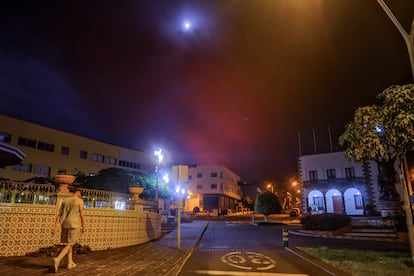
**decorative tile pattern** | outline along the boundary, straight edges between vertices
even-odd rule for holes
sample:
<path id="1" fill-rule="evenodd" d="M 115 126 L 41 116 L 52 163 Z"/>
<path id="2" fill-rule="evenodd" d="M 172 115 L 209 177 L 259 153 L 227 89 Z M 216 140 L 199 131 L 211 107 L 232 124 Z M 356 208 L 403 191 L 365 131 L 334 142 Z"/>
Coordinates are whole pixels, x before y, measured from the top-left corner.
<path id="1" fill-rule="evenodd" d="M 128 246 L 146 242 L 150 240 L 158 238 L 161 234 L 161 214 L 150 212 L 143 212 L 141 207 L 134 210 L 117 210 L 106 208 L 85 208 L 86 232 L 82 234 L 79 243 L 90 246 L 92 250 L 101 250 Z M 54 205 L 20 204 L 0 203 L 0 256 L 22 256 L 27 253 L 36 251 L 40 248 L 49 246 L 59 243 L 59 231 L 54 235 L 51 234 L 51 229 L 53 222 L 56 209 Z"/>

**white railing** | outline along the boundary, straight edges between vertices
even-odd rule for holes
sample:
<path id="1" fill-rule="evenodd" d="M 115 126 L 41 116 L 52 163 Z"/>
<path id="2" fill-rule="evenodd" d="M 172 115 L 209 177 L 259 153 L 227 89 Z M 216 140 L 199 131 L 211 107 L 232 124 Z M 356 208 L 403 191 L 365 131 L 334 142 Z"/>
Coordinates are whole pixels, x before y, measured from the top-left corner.
<path id="1" fill-rule="evenodd" d="M 7 181 L 0 181 L 0 202 L 5 203 L 18 203 L 41 204 L 48 204 L 52 205 L 56 204 L 56 187 L 52 184 L 39 184 L 23 182 Z"/>

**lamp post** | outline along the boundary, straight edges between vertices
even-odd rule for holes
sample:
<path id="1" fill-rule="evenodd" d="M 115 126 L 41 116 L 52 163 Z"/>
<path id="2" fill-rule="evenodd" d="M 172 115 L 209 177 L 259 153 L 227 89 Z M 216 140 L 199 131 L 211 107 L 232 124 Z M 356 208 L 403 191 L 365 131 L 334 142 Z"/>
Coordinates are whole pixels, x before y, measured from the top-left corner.
<path id="1" fill-rule="evenodd" d="M 178 185 L 176 189 L 177 197 L 178 201 L 178 205 L 177 224 L 177 249 L 180 249 L 181 247 L 181 219 L 182 201 L 182 197 L 186 192 L 185 188 L 180 187 L 180 185 Z"/>
<path id="2" fill-rule="evenodd" d="M 411 24 L 411 28 L 409 34 L 400 23 L 393 13 L 387 5 L 384 0 L 377 0 L 378 3 L 393 23 L 400 33 L 406 45 L 409 57 L 411 68 L 413 79 L 414 77 L 414 18 Z"/>
<path id="3" fill-rule="evenodd" d="M 403 186 L 403 191 L 405 208 L 407 228 L 408 228 L 408 235 L 410 247 L 412 261 L 414 264 L 414 234 L 412 214 L 412 206 L 409 200 L 409 192 L 411 195 L 412 189 L 411 182 L 408 171 L 408 166 L 406 157 L 405 153 L 400 159 L 399 157 L 400 180 Z M 414 80 L 414 18 L 413 18 L 409 32 L 407 32 L 398 20 L 385 2 L 384 0 L 377 0 L 378 3 L 390 19 L 394 25 L 400 33 L 406 45 L 409 57 L 411 68 L 411 72 Z"/>
<path id="4" fill-rule="evenodd" d="M 161 148 L 157 148 L 159 149 L 154 150 L 154 155 L 156 159 L 157 163 L 155 167 L 156 180 L 155 195 L 155 199 L 157 207 L 157 212 L 159 211 L 158 204 L 158 192 L 159 188 L 158 179 L 158 167 L 161 163 L 163 161 L 164 157 L 162 153 L 162 149 Z"/>

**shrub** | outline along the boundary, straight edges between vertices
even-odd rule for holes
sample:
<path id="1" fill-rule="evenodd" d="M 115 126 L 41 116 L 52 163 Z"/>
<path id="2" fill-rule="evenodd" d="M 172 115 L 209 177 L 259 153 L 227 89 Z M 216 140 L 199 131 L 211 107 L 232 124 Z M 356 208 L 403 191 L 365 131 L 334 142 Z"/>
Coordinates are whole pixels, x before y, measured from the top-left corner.
<path id="1" fill-rule="evenodd" d="M 343 227 L 347 225 L 351 222 L 351 218 L 345 215 L 332 213 L 326 213 L 322 214 L 313 215 L 301 218 L 301 222 L 303 226 L 303 229 L 310 230 L 329 231 L 333 231 L 339 228 Z"/>
<path id="2" fill-rule="evenodd" d="M 272 193 L 267 191 L 258 195 L 255 201 L 254 208 L 255 208 L 255 212 L 259 214 L 263 214 L 265 217 L 265 221 L 267 221 L 267 216 L 273 214 L 280 214 L 282 211 L 282 207 L 281 205 L 278 197 Z"/>

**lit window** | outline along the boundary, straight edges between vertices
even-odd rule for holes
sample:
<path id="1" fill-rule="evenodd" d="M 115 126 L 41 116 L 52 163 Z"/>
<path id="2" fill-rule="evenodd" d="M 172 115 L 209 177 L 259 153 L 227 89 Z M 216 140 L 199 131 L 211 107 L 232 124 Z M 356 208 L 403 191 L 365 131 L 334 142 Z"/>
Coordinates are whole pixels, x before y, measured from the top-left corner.
<path id="1" fill-rule="evenodd" d="M 10 143 L 11 139 L 11 135 L 9 134 L 4 133 L 0 133 L 0 142 Z"/>
<path id="2" fill-rule="evenodd" d="M 102 162 L 103 164 L 104 160 L 104 156 L 99 154 L 95 154 L 95 152 L 92 156 L 92 160 L 98 162 Z"/>
<path id="3" fill-rule="evenodd" d="M 313 199 L 314 204 L 318 211 L 319 210 L 323 210 L 324 208 L 324 201 L 322 196 L 314 196 Z"/>
<path id="4" fill-rule="evenodd" d="M 21 164 L 23 163 L 15 165 L 14 164 L 13 169 L 14 171 L 29 172 L 31 172 L 32 168 L 32 165 L 30 164 Z"/>
<path id="5" fill-rule="evenodd" d="M 363 200 L 361 195 L 360 194 L 356 194 L 354 195 L 355 207 L 357 209 L 363 209 Z"/>
<path id="6" fill-rule="evenodd" d="M 50 167 L 38 165 L 34 165 L 33 168 L 33 173 L 35 173 L 39 175 L 43 175 L 48 176 L 50 175 Z"/>
<path id="7" fill-rule="evenodd" d="M 116 159 L 112 157 L 106 156 L 104 158 L 104 163 L 115 165 L 116 163 Z M 130 167 L 133 167 L 133 164 L 131 164 Z"/>

